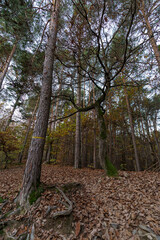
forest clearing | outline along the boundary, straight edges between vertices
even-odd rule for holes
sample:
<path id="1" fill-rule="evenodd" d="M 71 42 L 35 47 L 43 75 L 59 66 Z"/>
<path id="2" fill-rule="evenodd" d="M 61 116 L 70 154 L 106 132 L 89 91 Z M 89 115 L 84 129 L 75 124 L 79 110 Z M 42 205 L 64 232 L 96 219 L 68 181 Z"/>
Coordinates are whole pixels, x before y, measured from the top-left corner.
<path id="1" fill-rule="evenodd" d="M 50 187 L 41 194 L 40 201 L 27 212 L 23 212 L 17 215 L 16 214 L 6 218 L 5 221 L 9 221 L 13 222 L 10 229 L 10 224 L 6 225 L 5 231 L 10 230 L 9 233 L 15 237 L 11 239 L 21 239 L 16 237 L 19 235 L 27 237 L 27 232 L 31 232 L 33 224 L 35 225 L 34 239 L 81 239 L 85 240 L 90 239 L 96 239 L 117 240 L 122 239 L 126 240 L 151 239 L 158 240 L 160 236 L 160 173 L 146 172 L 129 172 L 123 171 L 119 172 L 119 177 L 115 178 L 110 178 L 105 175 L 103 170 L 83 169 L 76 169 L 64 166 L 43 164 L 42 171 L 42 184 Z M 0 196 L 9 201 L 1 211 L 1 215 L 8 211 L 14 207 L 13 200 L 18 193 L 24 171 L 24 167 L 17 167 L 4 170 L 0 172 Z M 53 189 L 55 185 L 62 189 L 73 205 L 73 209 L 70 215 L 64 216 L 59 220 L 54 218 L 53 214 L 63 210 L 67 207 L 61 203 L 65 200 L 61 194 Z M 46 215 L 49 206 L 54 207 L 48 215 Z"/>
<path id="2" fill-rule="evenodd" d="M 111 240 L 160 240 L 160 24 L 160 0 L 19 0 L 0 0 L 0 7 L 0 239 L 7 240 L 36 240 L 67 239 L 94 240 L 98 239 Z"/>

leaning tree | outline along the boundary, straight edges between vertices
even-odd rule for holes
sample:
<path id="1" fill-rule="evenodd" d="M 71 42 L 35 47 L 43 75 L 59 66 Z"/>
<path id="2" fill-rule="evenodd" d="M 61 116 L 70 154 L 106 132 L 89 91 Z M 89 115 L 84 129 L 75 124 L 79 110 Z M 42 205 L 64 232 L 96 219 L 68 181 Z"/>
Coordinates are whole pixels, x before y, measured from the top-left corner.
<path id="1" fill-rule="evenodd" d="M 52 89 L 52 82 L 53 66 L 56 43 L 58 24 L 59 8 L 60 4 L 60 0 L 54 1 L 53 2 L 51 13 L 51 18 L 49 32 L 48 40 L 45 52 L 45 57 L 43 69 L 43 75 L 41 92 L 39 105 L 37 119 L 35 125 L 31 143 L 29 151 L 25 171 L 22 186 L 17 199 L 21 206 L 27 203 L 31 192 L 37 189 L 40 182 L 41 169 L 41 165 L 46 134 L 48 125 L 48 121 L 50 108 Z"/>

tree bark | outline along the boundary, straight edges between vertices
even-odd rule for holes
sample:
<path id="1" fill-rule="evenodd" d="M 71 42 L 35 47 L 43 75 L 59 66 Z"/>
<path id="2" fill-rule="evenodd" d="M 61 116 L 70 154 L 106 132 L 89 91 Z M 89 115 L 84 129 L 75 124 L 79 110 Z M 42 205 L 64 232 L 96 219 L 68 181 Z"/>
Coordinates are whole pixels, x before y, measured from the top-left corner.
<path id="1" fill-rule="evenodd" d="M 154 119 L 153 118 L 153 123 L 154 131 L 153 131 L 156 144 L 158 152 L 158 163 L 160 167 L 160 147 L 159 142 L 157 136 L 157 112 L 156 115 Z"/>
<path id="2" fill-rule="evenodd" d="M 109 159 L 112 159 L 112 141 L 113 143 L 112 136 L 112 122 L 111 118 L 112 114 L 111 116 L 112 106 L 112 97 L 110 94 L 108 103 L 109 111 L 109 121 L 108 125 L 109 131 Z"/>
<path id="3" fill-rule="evenodd" d="M 31 143 L 25 170 L 22 186 L 17 200 L 21 206 L 26 205 L 28 201 L 31 192 L 36 190 L 36 189 L 40 183 L 41 167 L 43 152 L 48 123 L 50 107 L 51 100 L 52 86 L 52 79 L 53 67 L 54 55 L 56 43 L 57 34 L 58 20 L 58 15 L 60 0 L 56 0 L 53 4 L 51 15 L 50 29 L 48 41 L 45 52 L 45 57 L 43 71 L 43 76 L 41 92 L 37 120 L 35 125 Z"/>
<path id="4" fill-rule="evenodd" d="M 95 110 L 96 110 L 98 122 L 99 128 L 99 161 L 102 168 L 105 169 L 105 159 L 107 155 L 106 139 L 107 137 L 106 133 L 106 129 L 103 113 L 100 107 L 100 106 L 97 105 Z"/>
<path id="5" fill-rule="evenodd" d="M 56 127 L 56 121 L 55 121 L 59 114 L 58 112 L 59 102 L 59 98 L 57 98 L 56 104 L 56 108 L 54 114 L 53 113 L 54 109 L 52 111 L 51 116 L 51 120 L 49 132 L 51 133 L 51 131 L 55 131 Z M 46 157 L 45 162 L 49 164 L 50 162 L 51 157 L 52 147 L 53 140 L 51 139 L 49 143 L 48 142 Z M 61 78 L 59 85 L 60 84 L 58 91 L 58 95 L 61 92 L 62 88 L 62 77 L 63 69 L 62 67 Z M 54 105 L 52 106 L 54 107 Z"/>
<path id="6" fill-rule="evenodd" d="M 99 160 L 101 167 L 105 170 L 107 175 L 110 176 L 117 176 L 118 174 L 117 170 L 113 165 L 109 159 L 107 153 L 107 148 L 106 144 L 107 136 L 106 129 L 106 125 L 105 123 L 103 110 L 102 110 L 100 105 L 98 104 L 96 104 L 95 110 L 96 110 L 98 122 L 99 128 Z"/>
<path id="7" fill-rule="evenodd" d="M 152 164 L 153 164 L 155 160 L 159 160 L 157 158 L 157 156 L 155 152 L 153 144 L 151 138 L 150 134 L 149 125 L 147 114 L 146 112 L 145 115 L 145 125 L 147 136 L 147 138 L 148 142 L 152 157 L 152 162 L 153 160 Z"/>
<path id="8" fill-rule="evenodd" d="M 3 129 L 5 132 L 6 130 L 9 126 L 12 120 L 13 115 L 16 109 L 18 103 L 20 99 L 20 95 L 18 95 L 15 103 L 14 104 L 13 108 L 9 117 Z"/>
<path id="9" fill-rule="evenodd" d="M 76 124 L 75 141 L 75 156 L 74 167 L 77 168 L 81 167 L 81 114 L 82 113 L 78 112 L 76 114 Z M 80 108 L 81 102 L 81 79 L 80 72 L 79 74 L 80 69 L 78 69 L 78 81 L 77 98 L 77 104 Z"/>
<path id="10" fill-rule="evenodd" d="M 93 167 L 95 168 L 99 167 L 98 166 L 96 155 L 96 112 L 94 108 L 93 110 Z M 95 88 L 94 83 L 92 83 L 93 95 L 93 104 L 95 104 Z"/>
<path id="11" fill-rule="evenodd" d="M 23 146 L 21 152 L 19 154 L 18 158 L 18 162 L 21 163 L 23 158 L 24 152 L 28 137 L 31 127 L 33 120 L 37 110 L 39 101 L 39 96 L 38 99 L 32 114 L 31 119 L 30 117 L 28 125 L 27 130 L 23 144 Z"/>
<path id="12" fill-rule="evenodd" d="M 145 26 L 146 24 L 147 31 L 151 45 L 153 49 L 156 60 L 158 64 L 159 69 L 160 71 L 160 53 L 158 49 L 158 47 L 156 41 L 154 37 L 154 34 L 150 23 L 147 15 L 145 11 L 145 4 L 144 0 L 141 0 L 141 5 L 138 3 L 139 8 L 141 12 L 142 17 L 143 15 Z"/>
<path id="13" fill-rule="evenodd" d="M 136 167 L 136 171 L 140 171 L 140 166 L 138 154 L 136 142 L 134 130 L 133 118 L 132 117 L 130 105 L 127 91 L 125 84 L 125 80 L 123 76 L 122 79 L 123 77 L 124 88 L 126 100 L 127 107 L 129 118 L 130 125 L 131 127 L 131 131 L 132 139 L 134 150 L 135 157 Z"/>
<path id="14" fill-rule="evenodd" d="M 10 64 L 11 61 L 16 49 L 17 44 L 14 44 L 11 52 L 3 68 L 3 69 L 0 74 L 0 90 L 2 88 L 2 84 L 8 70 L 8 68 Z"/>

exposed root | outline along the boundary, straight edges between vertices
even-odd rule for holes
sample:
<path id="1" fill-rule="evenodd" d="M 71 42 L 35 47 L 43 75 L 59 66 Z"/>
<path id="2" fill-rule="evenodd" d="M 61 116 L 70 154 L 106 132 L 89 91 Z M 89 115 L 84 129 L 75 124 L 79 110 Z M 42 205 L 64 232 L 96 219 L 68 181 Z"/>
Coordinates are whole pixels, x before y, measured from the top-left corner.
<path id="1" fill-rule="evenodd" d="M 61 194 L 65 200 L 67 202 L 60 202 L 64 205 L 66 205 L 64 206 L 68 208 L 63 211 L 60 211 L 56 212 L 51 215 L 53 218 L 56 218 L 60 216 L 66 216 L 70 215 L 73 209 L 73 205 L 72 203 L 65 194 L 60 188 L 56 187 L 57 189 Z M 49 206 L 46 212 L 46 216 L 50 214 L 48 213 L 52 212 L 50 211 L 57 208 L 57 206 Z"/>
<path id="2" fill-rule="evenodd" d="M 6 201 L 5 202 L 1 204 L 0 209 L 0 213 L 2 210 L 4 206 L 5 208 L 5 206 L 9 201 L 8 200 Z"/>
<path id="3" fill-rule="evenodd" d="M 13 215 L 19 214 L 21 210 L 20 206 L 19 208 L 18 208 L 14 210 L 12 210 L 6 213 L 1 216 L 0 215 L 0 220 L 3 219 L 4 219 Z"/>
<path id="4" fill-rule="evenodd" d="M 58 207 L 56 206 L 48 206 L 47 210 L 45 214 L 46 217 L 50 214 L 51 210 L 54 210 Z"/>
<path id="5" fill-rule="evenodd" d="M 18 231 L 17 229 L 14 233 L 10 234 L 9 233 L 9 232 L 5 230 L 4 231 L 5 238 L 4 239 L 20 240 L 34 240 L 35 238 L 35 227 L 34 222 L 31 229 L 31 234 L 29 231 L 30 226 L 29 225 L 27 231 L 22 233 L 17 236 Z M 10 226 L 14 223 L 14 221 L 8 220 L 9 221 L 1 222 L 0 225 L 0 230 L 4 229 L 5 227 Z"/>
<path id="6" fill-rule="evenodd" d="M 7 231 L 5 232 L 7 239 L 18 240 L 27 240 L 25 239 L 30 240 L 34 240 L 34 236 L 32 239 L 29 233 L 25 232 L 19 235 L 20 236 L 16 236 L 15 237 L 16 233 L 12 235 L 9 235 Z"/>
<path id="7" fill-rule="evenodd" d="M 8 225 L 9 221 L 2 221 L 4 222 L 0 222 L 0 230 L 1 230 Z"/>
<path id="8" fill-rule="evenodd" d="M 5 213 L 2 212 L 0 216 L 0 221 L 1 219 L 0 226 L 0 230 L 2 230 L 3 231 L 4 239 L 21 240 L 34 240 L 35 238 L 35 226 L 33 222 L 33 216 L 29 214 L 29 217 L 27 214 L 27 218 L 23 219 L 24 222 L 25 221 L 28 219 L 27 227 L 25 222 L 25 225 L 27 228 L 27 231 L 19 233 L 18 230 L 13 232 L 11 229 L 12 228 L 18 229 L 15 227 L 19 225 L 19 220 L 11 220 L 10 217 L 15 215 L 19 215 L 20 213 L 21 219 L 25 217 L 22 216 L 25 216 L 27 212 L 29 212 L 30 208 L 37 208 L 40 203 L 41 199 L 42 198 L 38 198 L 36 202 L 31 206 L 29 206 L 29 208 L 22 207 L 22 206 L 16 208 L 15 205 L 15 201 L 13 202 L 14 204 L 14 208 Z M 53 190 L 57 189 L 60 194 L 62 195 L 63 199 L 63 200 L 58 202 L 65 206 L 65 209 L 61 211 L 56 211 L 59 205 L 55 206 L 48 206 L 48 208 L 45 215 L 46 216 L 50 215 L 50 218 L 54 218 L 54 219 L 61 216 L 66 216 L 70 215 L 73 209 L 73 205 L 72 203 L 66 195 L 65 192 L 68 191 L 72 190 L 76 187 L 78 187 L 81 185 L 78 183 L 69 183 L 61 186 L 61 189 L 55 185 L 49 186 L 45 186 L 44 184 L 44 190 L 51 189 L 49 190 L 54 189 Z M 8 200 L 6 201 L 0 205 L 0 211 L 5 207 L 8 202 Z M 51 210 L 55 210 L 53 213 Z"/>
<path id="9" fill-rule="evenodd" d="M 35 231 L 35 227 L 34 223 L 33 223 L 31 231 L 30 238 L 29 237 L 30 240 L 34 240 Z"/>

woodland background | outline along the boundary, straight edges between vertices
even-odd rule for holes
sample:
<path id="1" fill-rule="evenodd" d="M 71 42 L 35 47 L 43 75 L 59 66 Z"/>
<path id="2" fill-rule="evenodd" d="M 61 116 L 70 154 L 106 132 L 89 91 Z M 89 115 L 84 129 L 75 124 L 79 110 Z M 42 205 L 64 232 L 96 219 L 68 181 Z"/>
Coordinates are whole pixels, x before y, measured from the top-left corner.
<path id="1" fill-rule="evenodd" d="M 159 15 L 160 10 L 159 1 L 145 1 L 137 1 L 134 7 L 135 1 L 95 1 L 91 2 L 85 1 L 69 2 L 61 1 L 59 22 L 53 73 L 52 96 L 49 121 L 43 158 L 47 162 L 60 162 L 64 164 L 75 165 L 75 159 L 79 159 L 76 167 L 100 167 L 98 154 L 99 148 L 99 128 L 95 108 L 90 107 L 105 93 L 104 100 L 100 103 L 103 113 L 106 129 L 106 147 L 108 157 L 118 169 L 131 170 L 154 168 L 158 170 L 160 163 L 159 122 L 159 108 L 160 104 L 159 85 L 160 52 L 159 45 Z M 36 119 L 42 82 L 44 55 L 50 19 L 50 9 L 51 3 L 47 1 L 3 1 L 0 5 L 1 15 L 0 28 L 0 65 L 1 101 L 0 106 L 1 112 L 0 125 L 1 129 L 0 140 L 1 167 L 11 162 L 21 162 L 26 159 Z M 77 107 L 81 108 L 81 113 L 72 114 L 77 111 Z M 68 114 L 73 116 L 67 118 Z M 135 11 L 133 19 L 133 11 Z"/>
<path id="2" fill-rule="evenodd" d="M 133 240 L 152 239 L 157 240 L 160 236 L 159 226 L 160 208 L 159 202 L 160 138 L 159 121 L 160 99 L 159 86 L 160 62 L 160 2 L 156 0 L 107 0 L 68 0 L 40 0 L 1 0 L 0 5 L 0 159 L 0 238 L 5 239 L 54 239 L 107 239 L 128 239 Z"/>

